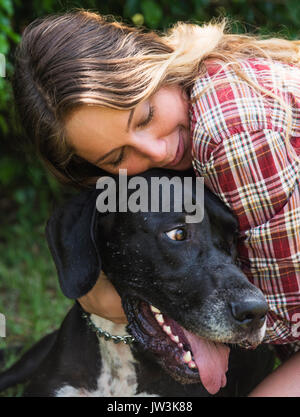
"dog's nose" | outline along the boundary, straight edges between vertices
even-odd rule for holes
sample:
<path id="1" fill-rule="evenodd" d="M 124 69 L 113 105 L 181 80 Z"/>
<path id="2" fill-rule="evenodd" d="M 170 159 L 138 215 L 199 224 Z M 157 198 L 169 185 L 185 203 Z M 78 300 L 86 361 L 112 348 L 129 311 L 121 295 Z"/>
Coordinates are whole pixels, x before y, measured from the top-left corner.
<path id="1" fill-rule="evenodd" d="M 268 309 L 268 305 L 266 301 L 257 299 L 248 299 L 240 301 L 232 302 L 231 301 L 230 306 L 232 315 L 237 323 L 241 326 L 246 328 L 250 327 L 254 327 L 258 328 L 262 326 L 264 323 Z"/>

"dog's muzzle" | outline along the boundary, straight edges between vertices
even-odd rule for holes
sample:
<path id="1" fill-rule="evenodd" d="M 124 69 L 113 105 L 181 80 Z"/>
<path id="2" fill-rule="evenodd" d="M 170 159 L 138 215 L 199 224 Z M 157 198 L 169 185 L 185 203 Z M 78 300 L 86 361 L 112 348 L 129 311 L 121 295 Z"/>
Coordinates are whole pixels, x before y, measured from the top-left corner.
<path id="1" fill-rule="evenodd" d="M 214 394 L 218 392 L 220 388 L 226 386 L 226 373 L 228 369 L 228 364 L 230 348 L 227 344 L 200 337 L 194 333 L 188 331 L 167 315 L 147 302 L 127 297 L 123 301 L 123 306 L 127 316 L 129 324 L 126 329 L 134 338 L 137 343 L 136 347 L 145 351 L 150 352 L 155 356 L 158 363 L 176 380 L 182 384 L 202 383 L 209 393 Z M 251 333 L 251 328 L 255 334 L 255 342 L 251 345 L 257 345 L 263 337 L 266 310 L 264 305 L 253 306 L 250 302 L 231 304 L 233 320 L 240 324 L 244 332 Z"/>

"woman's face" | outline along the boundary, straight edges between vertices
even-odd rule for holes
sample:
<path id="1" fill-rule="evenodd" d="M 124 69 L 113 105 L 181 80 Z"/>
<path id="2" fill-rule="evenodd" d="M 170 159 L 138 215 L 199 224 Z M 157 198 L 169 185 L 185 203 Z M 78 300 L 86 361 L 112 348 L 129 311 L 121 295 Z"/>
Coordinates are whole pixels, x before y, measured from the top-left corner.
<path id="1" fill-rule="evenodd" d="M 127 175 L 134 175 L 155 167 L 168 168 L 178 170 L 184 170 L 191 167 L 191 144 L 189 133 L 188 99 L 179 86 L 170 86 L 161 88 L 147 100 L 137 105 L 133 110 L 123 111 L 94 106 L 83 106 L 74 111 L 67 121 L 65 126 L 69 143 L 75 148 L 77 154 L 86 160 L 110 173 L 118 173 L 118 169 L 127 169 Z"/>

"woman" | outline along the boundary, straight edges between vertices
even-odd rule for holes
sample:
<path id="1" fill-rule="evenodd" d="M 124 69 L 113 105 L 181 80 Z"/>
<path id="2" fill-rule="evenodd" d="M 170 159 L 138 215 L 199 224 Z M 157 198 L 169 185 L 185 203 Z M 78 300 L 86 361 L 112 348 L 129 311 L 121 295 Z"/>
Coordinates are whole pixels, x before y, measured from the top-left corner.
<path id="1" fill-rule="evenodd" d="M 17 54 L 14 82 L 15 97 L 24 128 L 46 166 L 60 181 L 78 186 L 93 185 L 104 170 L 116 174 L 120 168 L 128 170 L 128 175 L 137 174 L 153 167 L 183 170 L 193 166 L 198 175 L 204 176 L 206 185 L 226 203 L 238 218 L 240 227 L 239 256 L 241 267 L 253 283 L 262 289 L 270 305 L 266 342 L 276 343 L 299 343 L 300 336 L 294 332 L 293 314 L 300 310 L 299 169 L 300 129 L 300 42 L 280 39 L 260 40 L 249 36 L 224 34 L 224 23 L 203 26 L 178 24 L 166 35 L 160 36 L 110 21 L 94 13 L 79 11 L 37 20 L 25 29 Z M 126 322 L 119 297 L 107 279 L 102 274 L 95 286 L 88 294 L 82 294 L 79 300 L 84 309 L 119 323 Z M 296 355 L 256 391 L 255 395 L 300 395 L 300 358 Z M 285 378 L 294 382 L 294 390 L 287 383 L 285 392 L 281 385 Z"/>

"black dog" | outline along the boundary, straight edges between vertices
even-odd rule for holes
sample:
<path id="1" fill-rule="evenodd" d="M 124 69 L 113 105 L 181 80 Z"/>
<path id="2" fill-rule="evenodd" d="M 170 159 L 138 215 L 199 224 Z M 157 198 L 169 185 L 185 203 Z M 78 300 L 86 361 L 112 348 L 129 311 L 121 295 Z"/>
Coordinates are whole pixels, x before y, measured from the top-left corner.
<path id="1" fill-rule="evenodd" d="M 121 212 L 100 214 L 95 207 L 100 190 L 82 192 L 61 208 L 56 210 L 47 225 L 47 238 L 58 272 L 62 290 L 69 298 L 77 298 L 91 290 L 102 268 L 119 293 L 128 319 L 128 327 L 114 324 L 95 315 L 85 316 L 79 304 L 75 303 L 59 330 L 43 339 L 11 368 L 0 376 L 0 391 L 31 376 L 25 396 L 208 396 L 213 393 L 222 396 L 244 396 L 272 370 L 273 354 L 266 348 L 247 350 L 229 345 L 244 343 L 256 346 L 261 342 L 264 335 L 267 305 L 261 292 L 250 283 L 236 264 L 236 246 L 237 222 L 225 206 L 206 189 L 205 194 L 205 214 L 201 223 L 187 223 L 184 208 L 179 212 Z M 152 170 L 142 175 L 149 185 L 154 176 L 171 178 L 179 172 Z M 130 336 L 116 337 L 128 333 L 135 339 L 130 345 Z M 174 209 L 174 197 L 171 204 Z M 188 173 L 181 173 L 182 178 Z"/>

